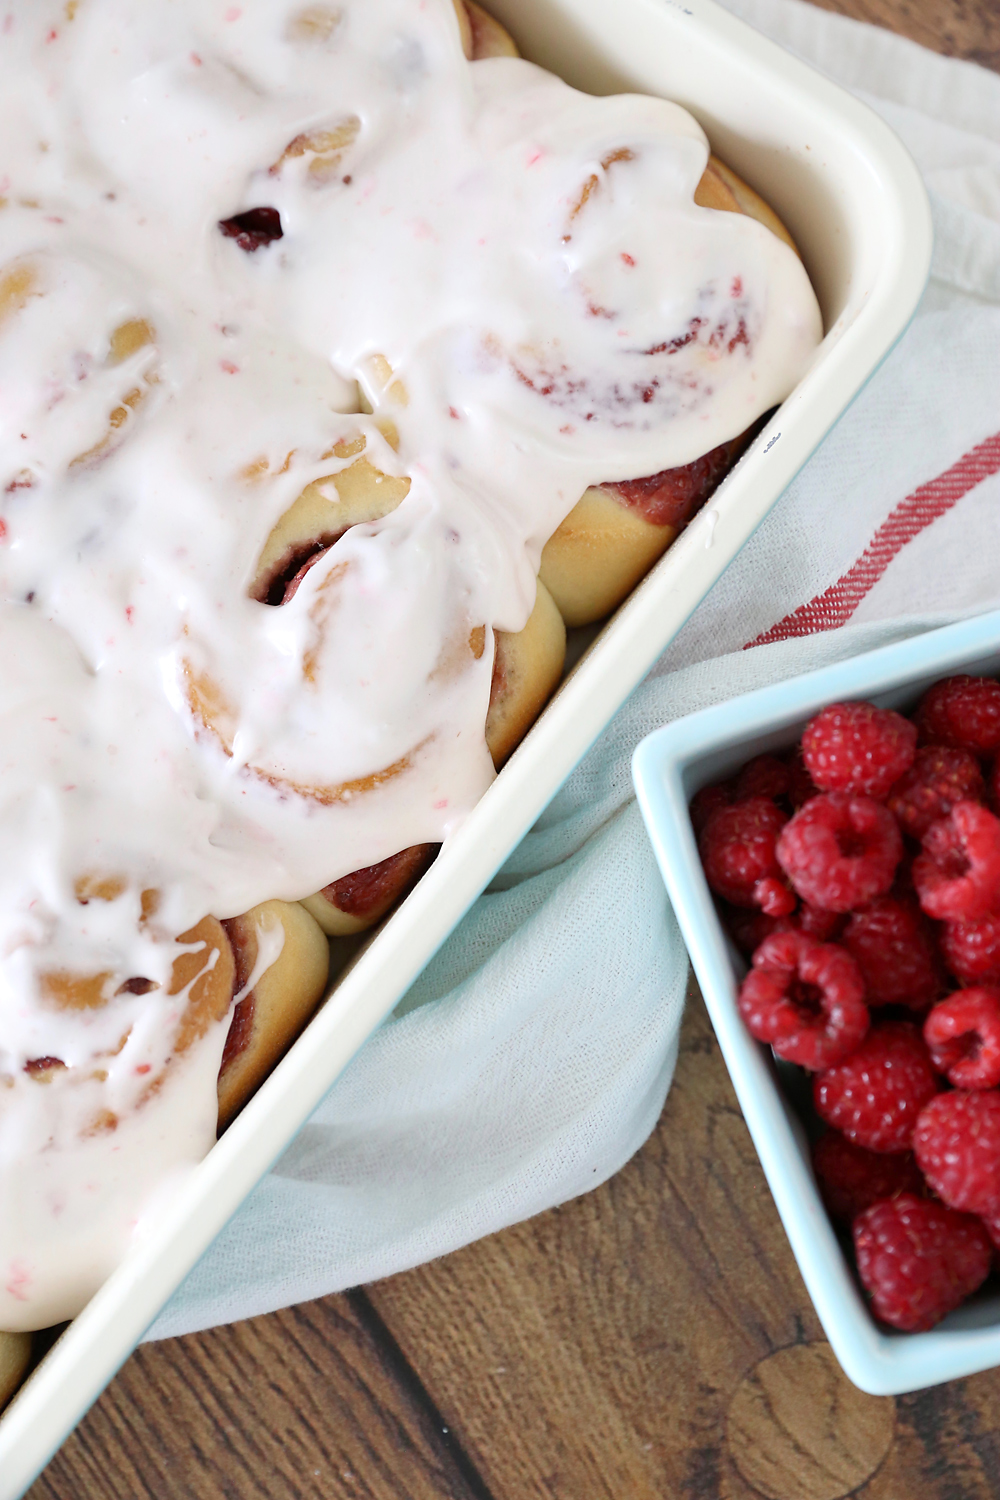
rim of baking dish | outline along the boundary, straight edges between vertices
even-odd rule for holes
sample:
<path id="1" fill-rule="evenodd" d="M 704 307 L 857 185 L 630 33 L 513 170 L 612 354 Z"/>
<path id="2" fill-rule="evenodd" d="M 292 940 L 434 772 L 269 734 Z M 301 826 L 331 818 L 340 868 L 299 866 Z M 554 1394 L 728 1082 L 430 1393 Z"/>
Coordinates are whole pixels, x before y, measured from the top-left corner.
<path id="1" fill-rule="evenodd" d="M 737 978 L 730 949 L 705 878 L 687 806 L 693 792 L 732 767 L 732 751 L 744 747 L 740 759 L 779 743 L 828 702 L 865 698 L 896 707 L 948 672 L 973 669 L 992 658 L 1000 668 L 1000 610 L 935 629 L 710 707 L 653 732 L 640 743 L 633 758 L 633 774 L 640 808 L 739 1102 L 806 1286 L 833 1350 L 850 1380 L 869 1394 L 893 1396 L 1000 1365 L 1000 1298 L 995 1324 L 976 1328 L 942 1325 L 927 1333 L 903 1334 L 884 1330 L 873 1320 L 822 1203 L 805 1153 L 796 1137 L 797 1120 L 781 1094 L 767 1048 L 750 1038 L 736 1009 Z"/>
<path id="2" fill-rule="evenodd" d="M 127 1357 L 168 1298 L 287 1145 L 362 1044 L 389 1013 L 621 705 L 904 331 L 925 285 L 932 250 L 929 207 L 920 177 L 906 150 L 877 114 L 708 0 L 617 0 L 499 0 L 490 7 L 515 28 L 541 18 L 554 34 L 581 29 L 611 52 L 633 28 L 633 65 L 650 36 L 663 49 L 684 33 L 741 70 L 758 96 L 795 98 L 797 110 L 820 114 L 881 217 L 872 231 L 882 260 L 865 293 L 830 328 L 813 365 L 705 510 L 671 548 L 600 635 L 598 646 L 579 663 L 490 789 L 409 897 L 371 941 L 292 1048 L 157 1222 L 75 1319 L 0 1417 L 0 1500 L 20 1495 Z M 543 61 L 541 44 L 527 49 Z"/>

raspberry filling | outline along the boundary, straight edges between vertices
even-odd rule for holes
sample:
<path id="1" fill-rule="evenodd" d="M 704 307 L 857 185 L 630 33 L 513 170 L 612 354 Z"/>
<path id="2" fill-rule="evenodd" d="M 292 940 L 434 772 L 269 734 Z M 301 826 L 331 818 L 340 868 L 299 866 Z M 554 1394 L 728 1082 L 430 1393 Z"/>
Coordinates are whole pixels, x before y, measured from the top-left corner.
<path id="1" fill-rule="evenodd" d="M 924 1024 L 924 1036 L 934 1064 L 957 1088 L 969 1090 L 995 1088 L 1000 1082 L 1000 988 L 984 986 L 957 992 L 933 1007 Z"/>
<path id="2" fill-rule="evenodd" d="M 914 860 L 913 877 L 922 908 L 932 917 L 946 921 L 976 920 L 1000 911 L 1000 821 L 984 807 L 968 801 L 957 803 L 948 816 L 932 825 L 923 839 L 923 852 Z"/>
<path id="3" fill-rule="evenodd" d="M 917 738 L 916 727 L 901 715 L 864 702 L 830 704 L 811 720 L 802 737 L 802 753 L 805 766 L 817 786 L 823 791 L 861 794 L 879 799 L 885 796 L 893 784 L 913 764 Z"/>
<path id="4" fill-rule="evenodd" d="M 797 812 L 783 829 L 776 846 L 776 859 L 799 895 L 813 906 L 840 913 L 854 910 L 888 891 L 903 851 L 901 835 L 891 813 L 871 798 L 835 793 L 815 797 Z"/>
<path id="5" fill-rule="evenodd" d="M 992 1264 L 992 1248 L 987 1230 L 976 1218 L 906 1192 L 889 1200 L 876 1203 L 856 1219 L 853 1232 L 859 1277 L 872 1299 L 872 1309 L 882 1321 L 898 1329 L 911 1332 L 926 1331 L 955 1309 L 985 1281 Z"/>
<path id="6" fill-rule="evenodd" d="M 625 507 L 633 510 L 655 525 L 672 527 L 679 532 L 688 524 L 707 501 L 734 464 L 745 442 L 743 435 L 718 446 L 693 462 L 646 477 L 634 480 L 604 483 L 599 487 L 608 492 Z"/>
<path id="7" fill-rule="evenodd" d="M 818 1114 L 827 1124 L 841 1131 L 847 1138 L 875 1152 L 900 1152 L 909 1148 L 919 1113 L 938 1091 L 938 1084 L 926 1046 L 917 1028 L 908 1022 L 883 1022 L 873 1027 L 854 1053 L 817 1076 L 813 1085 L 813 1101 Z"/>
<path id="8" fill-rule="evenodd" d="M 1000 1214 L 1000 1094 L 993 1090 L 967 1092 L 957 1091 L 939 1094 L 922 1110 L 913 1133 L 913 1145 L 918 1163 L 928 1183 L 943 1201 L 955 1209 L 996 1219 Z"/>
<path id="9" fill-rule="evenodd" d="M 225 237 L 233 238 L 241 249 L 248 253 L 253 253 L 259 248 L 283 237 L 283 230 L 278 210 L 267 205 L 244 211 L 219 222 L 218 227 Z"/>
<path id="10" fill-rule="evenodd" d="M 795 898 L 782 879 L 782 871 L 775 854 L 777 836 L 786 821 L 786 815 L 768 798 L 755 797 L 735 805 L 721 808 L 715 812 L 701 834 L 700 851 L 707 879 L 712 890 L 735 906 L 760 908 L 775 916 L 786 914 L 795 908 Z"/>
<path id="11" fill-rule="evenodd" d="M 372 866 L 361 868 L 346 875 L 324 888 L 321 894 L 333 905 L 343 913 L 359 917 L 365 917 L 387 906 L 401 891 L 414 883 L 429 865 L 438 845 L 422 844 L 409 847 Z"/>
<path id="12" fill-rule="evenodd" d="M 740 988 L 738 1003 L 742 1018 L 754 1037 L 771 1045 L 780 1057 L 812 1070 L 822 1069 L 847 1056 L 863 1038 L 870 1024 L 860 975 L 851 957 L 839 947 L 820 943 L 795 930 L 774 933 L 765 939 L 753 956 L 753 967 Z"/>
<path id="13" fill-rule="evenodd" d="M 946 816 L 959 801 L 982 801 L 985 789 L 983 777 L 978 760 L 967 751 L 946 746 L 933 745 L 918 748 L 914 764 L 892 787 L 886 803 L 905 833 L 916 839 L 922 839 L 934 822 Z"/>

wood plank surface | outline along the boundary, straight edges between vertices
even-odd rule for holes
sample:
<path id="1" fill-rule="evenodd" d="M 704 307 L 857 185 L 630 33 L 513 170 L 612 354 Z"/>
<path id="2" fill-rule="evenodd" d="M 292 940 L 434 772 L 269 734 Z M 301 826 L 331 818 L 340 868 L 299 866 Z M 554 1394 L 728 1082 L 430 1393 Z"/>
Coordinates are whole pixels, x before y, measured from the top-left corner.
<path id="1" fill-rule="evenodd" d="M 997 0 L 811 0 L 819 7 L 884 27 L 938 52 L 972 61 L 1000 71 L 1000 5 Z"/>
<path id="2" fill-rule="evenodd" d="M 138 1350 L 29 1492 L 30 1500 L 217 1500 L 356 1500 L 753 1500 L 996 1500 L 1000 1493 L 1000 1373 L 993 1372 L 896 1400 L 863 1396 L 842 1376 L 825 1343 L 788 1247 L 700 1000 L 694 997 L 685 1020 L 676 1079 L 661 1121 L 649 1142 L 613 1180 L 585 1197 L 429 1265 L 361 1291 Z M 818 0 L 825 8 L 876 22 L 943 52 L 1000 68 L 1000 0 Z"/>

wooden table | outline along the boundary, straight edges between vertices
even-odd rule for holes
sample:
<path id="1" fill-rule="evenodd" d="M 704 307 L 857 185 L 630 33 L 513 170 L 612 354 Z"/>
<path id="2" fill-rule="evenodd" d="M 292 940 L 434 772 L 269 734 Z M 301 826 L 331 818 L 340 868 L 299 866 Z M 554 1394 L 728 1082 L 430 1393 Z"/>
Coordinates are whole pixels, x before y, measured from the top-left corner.
<path id="1" fill-rule="evenodd" d="M 810 1500 L 995 1500 L 1000 1494 L 1000 1371 L 897 1399 L 863 1396 L 840 1372 L 826 1344 L 788 1247 L 698 995 L 689 1004 L 674 1084 L 657 1131 L 624 1170 L 594 1193 L 436 1262 L 376 1285 L 228 1327 L 140 1348 L 29 1493 L 32 1500 L 420 1500 Z M 931 47 L 1000 69 L 1000 0 L 822 0 L 826 8 L 885 25 Z"/>

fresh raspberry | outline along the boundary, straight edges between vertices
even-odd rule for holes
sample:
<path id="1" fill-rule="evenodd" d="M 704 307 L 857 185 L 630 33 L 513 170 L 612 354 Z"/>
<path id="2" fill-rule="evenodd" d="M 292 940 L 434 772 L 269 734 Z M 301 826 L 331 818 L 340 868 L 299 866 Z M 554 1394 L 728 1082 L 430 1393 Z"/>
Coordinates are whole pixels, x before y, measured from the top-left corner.
<path id="1" fill-rule="evenodd" d="M 809 722 L 802 736 L 803 760 L 814 782 L 824 791 L 884 798 L 892 786 L 913 763 L 917 738 L 916 727 L 901 715 L 864 702 L 830 704 Z"/>
<path id="2" fill-rule="evenodd" d="M 991 986 L 961 990 L 934 1006 L 925 1020 L 923 1033 L 935 1067 L 957 1088 L 971 1090 L 995 1088 L 1000 1082 L 1000 990 Z"/>
<path id="3" fill-rule="evenodd" d="M 695 834 L 699 837 L 715 812 L 730 805 L 733 800 L 733 787 L 731 782 L 707 785 L 698 791 L 691 800 L 689 811 Z"/>
<path id="4" fill-rule="evenodd" d="M 913 878 L 922 907 L 930 916 L 943 921 L 964 921 L 975 920 L 1000 911 L 1000 819 L 975 802 L 958 802 L 947 817 L 933 824 L 922 841 L 923 852 L 914 861 Z"/>
<path id="5" fill-rule="evenodd" d="M 724 925 L 740 952 L 749 958 L 771 932 L 788 930 L 794 925 L 790 917 L 774 918 L 757 909 L 739 908 L 723 904 L 721 914 Z"/>
<path id="6" fill-rule="evenodd" d="M 848 1140 L 836 1130 L 829 1130 L 813 1147 L 813 1164 L 823 1201 L 831 1217 L 847 1224 L 876 1202 L 905 1192 L 921 1196 L 923 1191 L 923 1179 L 912 1152 L 892 1153 L 874 1153 Z"/>
<path id="7" fill-rule="evenodd" d="M 866 999 L 869 1005 L 903 1004 L 915 1010 L 925 1010 L 944 990 L 943 976 L 936 958 L 929 923 L 915 902 L 908 902 L 892 896 L 883 896 L 850 917 L 840 940 L 857 962 L 866 986 Z"/>
<path id="8" fill-rule="evenodd" d="M 979 763 L 968 751 L 946 746 L 933 745 L 918 748 L 914 764 L 891 788 L 886 803 L 905 833 L 916 839 L 922 839 L 932 823 L 946 816 L 958 801 L 981 801 L 985 794 L 985 785 Z"/>
<path id="9" fill-rule="evenodd" d="M 770 799 L 757 797 L 716 811 L 702 832 L 699 845 L 707 880 L 712 890 L 735 906 L 759 906 L 775 917 L 794 910 L 795 899 L 782 878 L 782 872 L 775 857 L 776 838 L 787 817 Z M 776 887 L 780 887 L 783 898 L 775 901 Z"/>
<path id="10" fill-rule="evenodd" d="M 894 873 L 903 851 L 901 835 L 892 815 L 873 799 L 836 793 L 818 796 L 801 808 L 784 827 L 776 846 L 777 860 L 800 896 L 811 905 L 835 912 L 849 912 L 886 893 L 892 884 Z"/>
<path id="11" fill-rule="evenodd" d="M 798 930 L 820 942 L 830 942 L 838 937 L 847 919 L 844 915 L 829 912 L 803 904 L 794 913 L 773 918 L 762 911 L 723 906 L 722 915 L 723 923 L 739 950 L 749 957 L 772 932 Z"/>
<path id="12" fill-rule="evenodd" d="M 986 799 L 993 811 L 1000 814 L 1000 756 L 997 756 L 991 765 L 987 781 L 987 790 Z"/>
<path id="13" fill-rule="evenodd" d="M 928 1183 L 944 1202 L 959 1210 L 989 1217 L 1000 1217 L 1000 1094 L 993 1090 L 970 1092 L 958 1091 L 942 1093 L 930 1100 L 921 1112 L 913 1133 L 913 1147 L 920 1167 Z"/>
<path id="14" fill-rule="evenodd" d="M 938 1092 L 938 1084 L 927 1049 L 917 1027 L 908 1022 L 890 1021 L 875 1025 L 854 1053 L 818 1075 L 813 1084 L 814 1106 L 825 1123 L 841 1131 L 847 1138 L 875 1152 L 897 1152 L 909 1149 L 916 1119 L 923 1108 Z"/>
<path id="15" fill-rule="evenodd" d="M 734 800 L 738 802 L 757 796 L 765 796 L 777 801 L 788 796 L 791 778 L 789 768 L 784 762 L 771 755 L 760 755 L 748 762 L 740 772 L 736 780 Z"/>
<path id="16" fill-rule="evenodd" d="M 980 1220 L 987 1232 L 993 1244 L 995 1253 L 994 1261 L 1000 1260 L 1000 1256 L 995 1252 L 1000 1252 L 1000 1216 L 991 1217 L 987 1216 L 979 1216 Z"/>
<path id="17" fill-rule="evenodd" d="M 789 776 L 789 784 L 788 797 L 793 809 L 797 810 L 820 793 L 820 788 L 815 785 L 803 761 L 801 744 L 797 744 L 788 760 Z"/>
<path id="18" fill-rule="evenodd" d="M 973 921 L 946 923 L 940 932 L 940 946 L 946 962 L 953 973 L 965 984 L 988 983 L 1000 983 L 1000 916 L 990 915 Z"/>
<path id="19" fill-rule="evenodd" d="M 992 1265 L 992 1245 L 986 1228 L 972 1215 L 957 1212 L 931 1200 L 905 1193 L 867 1208 L 854 1223 L 853 1234 L 859 1277 L 872 1299 L 872 1308 L 877 1317 L 894 1328 L 910 1332 L 927 1331 L 956 1308 L 984 1282 Z"/>
<path id="20" fill-rule="evenodd" d="M 777 932 L 765 939 L 753 956 L 753 967 L 743 982 L 738 999 L 740 1014 L 754 1038 L 770 1044 L 778 1055 L 811 1070 L 827 1068 L 834 1062 L 849 1055 L 867 1033 L 869 1021 L 860 974 L 850 956 L 837 946 L 818 943 L 797 931 Z"/>
<path id="21" fill-rule="evenodd" d="M 828 942 L 838 937 L 842 931 L 847 919 L 845 914 L 832 912 L 813 906 L 808 903 L 803 903 L 791 919 L 801 931 L 821 942 Z"/>
<path id="22" fill-rule="evenodd" d="M 920 732 L 922 742 L 942 744 L 968 750 L 977 755 L 990 755 L 1000 750 L 1000 684 L 988 678 L 960 675 L 943 680 L 931 687 L 921 701 L 914 717 Z"/>

